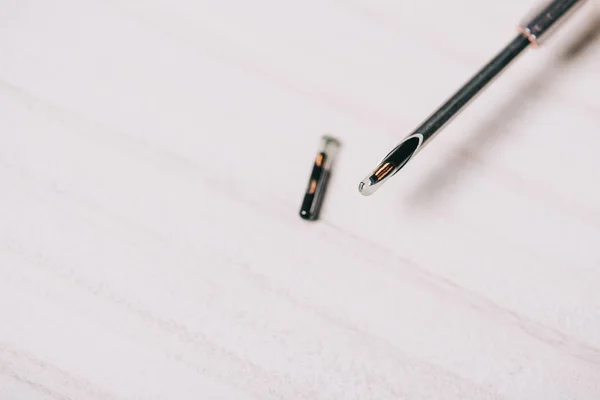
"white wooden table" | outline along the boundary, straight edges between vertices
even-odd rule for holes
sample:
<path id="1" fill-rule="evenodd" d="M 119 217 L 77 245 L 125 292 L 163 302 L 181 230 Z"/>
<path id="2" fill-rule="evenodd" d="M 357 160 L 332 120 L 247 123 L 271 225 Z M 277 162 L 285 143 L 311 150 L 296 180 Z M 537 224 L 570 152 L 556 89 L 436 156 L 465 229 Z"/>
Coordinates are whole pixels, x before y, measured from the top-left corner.
<path id="1" fill-rule="evenodd" d="M 600 20 L 594 3 L 579 13 L 542 49 L 528 51 L 398 175 L 370 198 L 359 196 L 357 184 L 385 154 L 515 35 L 514 27 L 533 1 L 254 0 L 3 0 L 0 13 L 0 400 L 92 399 L 286 399 L 411 399 L 600 399 Z M 320 222 L 308 223 L 297 216 L 320 135 L 331 132 L 343 141 Z"/>

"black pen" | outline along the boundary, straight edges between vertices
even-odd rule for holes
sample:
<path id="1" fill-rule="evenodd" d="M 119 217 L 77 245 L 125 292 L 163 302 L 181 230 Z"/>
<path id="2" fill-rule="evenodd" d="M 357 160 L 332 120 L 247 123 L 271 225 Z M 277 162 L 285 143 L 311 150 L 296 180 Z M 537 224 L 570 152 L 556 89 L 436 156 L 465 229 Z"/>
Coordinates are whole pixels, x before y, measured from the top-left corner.
<path id="1" fill-rule="evenodd" d="M 529 46 L 538 47 L 542 39 L 547 37 L 550 31 L 557 27 L 558 20 L 565 20 L 565 16 L 585 2 L 585 0 L 554 0 L 535 12 L 534 17 L 519 26 L 519 34 L 498 54 L 437 110 L 430 116 L 412 133 L 399 143 L 359 185 L 360 193 L 367 196 L 373 194 L 383 183 L 394 175 L 415 155 L 455 116 L 489 83 L 498 75 L 520 54 Z"/>

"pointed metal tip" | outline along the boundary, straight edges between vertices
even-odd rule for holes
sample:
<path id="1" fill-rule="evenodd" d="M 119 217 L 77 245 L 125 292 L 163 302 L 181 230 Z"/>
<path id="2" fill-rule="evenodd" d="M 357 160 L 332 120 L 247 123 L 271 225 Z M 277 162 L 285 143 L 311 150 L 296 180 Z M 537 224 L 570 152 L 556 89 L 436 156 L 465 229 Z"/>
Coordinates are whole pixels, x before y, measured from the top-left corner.
<path id="1" fill-rule="evenodd" d="M 367 177 L 359 183 L 359 192 L 364 196 L 370 196 L 376 192 L 381 186 L 386 179 L 380 180 L 378 181 L 376 175 L 372 175 Z"/>
<path id="2" fill-rule="evenodd" d="M 386 162 L 377 167 L 375 171 L 364 179 L 359 184 L 359 192 L 365 196 L 369 196 L 376 192 L 381 185 L 390 177 L 393 175 L 395 169 L 392 163 Z"/>
<path id="3" fill-rule="evenodd" d="M 359 183 L 359 191 L 362 195 L 366 196 L 370 196 L 371 195 L 375 192 L 377 188 L 373 185 L 372 185 L 369 176 Z"/>
<path id="4" fill-rule="evenodd" d="M 399 171 L 411 159 L 413 155 L 417 153 L 421 146 L 423 139 L 422 134 L 415 134 L 408 137 L 403 141 L 378 165 L 376 169 L 359 184 L 359 189 L 360 193 L 366 196 L 370 196 L 378 190 L 381 185 Z"/>

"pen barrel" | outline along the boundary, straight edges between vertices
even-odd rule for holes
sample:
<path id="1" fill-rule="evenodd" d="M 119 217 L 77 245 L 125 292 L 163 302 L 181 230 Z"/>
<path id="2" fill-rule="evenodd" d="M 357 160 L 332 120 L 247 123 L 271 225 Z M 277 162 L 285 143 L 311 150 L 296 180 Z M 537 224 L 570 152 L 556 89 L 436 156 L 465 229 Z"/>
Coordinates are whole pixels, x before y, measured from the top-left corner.
<path id="1" fill-rule="evenodd" d="M 554 0 L 549 3 L 545 3 L 534 9 L 522 20 L 519 26 L 519 31 L 528 38 L 533 45 L 537 47 L 547 40 L 556 30 L 562 23 L 568 19 L 567 17 L 580 6 L 584 4 L 587 0 Z"/>
<path id="2" fill-rule="evenodd" d="M 519 35 L 511 42 L 482 68 L 450 98 L 421 124 L 410 136 L 419 135 L 422 140 L 423 145 L 432 138 L 469 103 L 515 59 L 530 45 L 529 40 L 522 35 Z"/>

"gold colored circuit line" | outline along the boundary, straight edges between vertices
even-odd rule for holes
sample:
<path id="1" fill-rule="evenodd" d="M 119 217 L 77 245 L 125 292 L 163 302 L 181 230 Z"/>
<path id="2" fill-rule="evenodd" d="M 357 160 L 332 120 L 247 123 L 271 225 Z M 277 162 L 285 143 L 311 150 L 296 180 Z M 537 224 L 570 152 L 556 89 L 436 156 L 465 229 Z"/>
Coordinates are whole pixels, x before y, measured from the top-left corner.
<path id="1" fill-rule="evenodd" d="M 314 194 L 316 190 L 317 185 L 317 181 L 313 179 L 310 183 L 309 192 L 307 193 L 311 194 Z"/>
<path id="2" fill-rule="evenodd" d="M 391 163 L 387 162 L 381 166 L 373 173 L 377 178 L 379 180 L 383 179 L 394 167 Z"/>
<path id="3" fill-rule="evenodd" d="M 315 162 L 316 166 L 321 167 L 323 160 L 323 154 L 318 154 L 318 155 Z"/>

